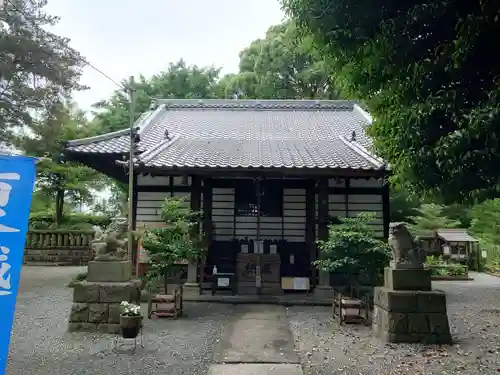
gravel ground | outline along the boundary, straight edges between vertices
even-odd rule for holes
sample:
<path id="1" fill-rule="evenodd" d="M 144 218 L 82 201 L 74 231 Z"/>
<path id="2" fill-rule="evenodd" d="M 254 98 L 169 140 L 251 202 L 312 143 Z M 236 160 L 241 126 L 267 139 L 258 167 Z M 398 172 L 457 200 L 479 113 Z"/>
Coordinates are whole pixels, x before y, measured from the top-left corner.
<path id="1" fill-rule="evenodd" d="M 112 336 L 66 332 L 67 320 L 71 304 L 72 290 L 65 287 L 72 277 L 84 269 L 76 267 L 24 267 L 22 275 L 6 375 L 49 375 L 117 374 L 152 375 L 156 374 L 187 375 L 206 374 L 221 336 L 222 328 L 230 323 L 236 308 L 231 305 L 200 303 L 185 304 L 187 317 L 179 320 L 146 320 L 145 348 L 137 347 L 135 354 L 131 350 L 131 343 L 116 349 Z M 287 311 L 295 343 L 306 375 L 352 375 L 441 374 L 486 375 L 500 373 L 500 278 L 483 274 L 474 274 L 475 281 L 463 282 L 436 282 L 433 287 L 447 292 L 448 309 L 455 345 L 446 347 L 383 344 L 372 338 L 370 328 L 361 326 L 340 326 L 331 320 L 331 308 L 315 307 L 289 307 Z"/>
<path id="2" fill-rule="evenodd" d="M 455 342 L 453 346 L 442 347 L 400 344 L 402 345 L 383 344 L 372 338 L 370 328 L 350 325 L 341 327 L 331 319 L 331 308 L 305 307 L 288 307 L 288 315 L 295 342 L 306 375 L 387 375 L 406 374 L 419 375 L 450 374 L 479 375 L 498 374 L 500 370 L 500 278 L 484 274 L 473 274 L 475 281 L 459 282 L 434 282 L 434 288 L 447 292 L 448 311 L 452 332 Z"/>
<path id="3" fill-rule="evenodd" d="M 188 375 L 206 374 L 208 367 L 212 362 L 214 348 L 219 340 L 222 328 L 231 318 L 233 307 L 228 305 L 196 304 L 189 303 L 185 305 L 187 317 L 177 320 L 145 320 L 145 348 L 137 347 L 135 353 L 131 352 L 132 344 L 128 342 L 116 349 L 113 336 L 82 333 L 66 333 L 67 323 L 72 297 L 72 289 L 64 287 L 72 277 L 84 269 L 77 267 L 24 267 L 22 275 L 11 342 L 6 375 L 36 375 L 131 374 L 135 375 L 176 374 Z"/>

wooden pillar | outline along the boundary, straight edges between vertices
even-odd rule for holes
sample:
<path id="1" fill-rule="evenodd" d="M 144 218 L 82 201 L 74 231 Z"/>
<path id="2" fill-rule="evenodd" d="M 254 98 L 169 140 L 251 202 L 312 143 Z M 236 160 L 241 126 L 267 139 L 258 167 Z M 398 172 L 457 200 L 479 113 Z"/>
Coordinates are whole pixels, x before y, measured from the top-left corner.
<path id="1" fill-rule="evenodd" d="M 199 212 L 201 208 L 201 178 L 198 176 L 192 176 L 191 183 L 191 191 L 190 208 L 192 211 Z M 188 260 L 188 267 L 187 284 L 197 284 L 197 276 L 198 260 Z M 199 235 L 200 231 L 200 227 L 199 223 L 193 227 L 193 232 Z"/>
<path id="2" fill-rule="evenodd" d="M 201 259 L 200 266 L 200 284 L 203 284 L 204 278 L 204 270 L 209 249 L 212 242 L 213 234 L 212 216 L 213 196 L 213 192 L 211 179 L 207 178 L 203 180 L 203 228 L 206 250 Z"/>
<path id="3" fill-rule="evenodd" d="M 317 280 L 317 271 L 316 267 L 312 264 L 316 259 L 316 254 L 317 250 L 315 240 L 315 227 L 316 223 L 315 200 L 315 180 L 310 180 L 306 188 L 306 245 L 310 255 L 311 279 L 311 284 L 313 287 L 316 286 Z"/>
<path id="4" fill-rule="evenodd" d="M 328 178 L 320 178 L 318 186 L 318 236 L 320 240 L 327 240 L 328 236 L 328 229 L 329 207 L 328 180 Z M 329 272 L 325 271 L 319 271 L 319 287 L 330 287 Z"/>

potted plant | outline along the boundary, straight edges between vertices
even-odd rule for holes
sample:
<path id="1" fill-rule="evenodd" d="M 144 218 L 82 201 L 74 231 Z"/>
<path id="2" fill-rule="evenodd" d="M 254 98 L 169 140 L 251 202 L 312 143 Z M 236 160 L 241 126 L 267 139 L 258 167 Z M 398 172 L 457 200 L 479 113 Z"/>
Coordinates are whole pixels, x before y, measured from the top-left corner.
<path id="1" fill-rule="evenodd" d="M 123 337 L 129 339 L 136 338 L 138 335 L 142 326 L 143 316 L 139 306 L 131 303 L 127 301 L 122 301 L 120 305 L 121 312 L 120 319 L 121 332 Z"/>

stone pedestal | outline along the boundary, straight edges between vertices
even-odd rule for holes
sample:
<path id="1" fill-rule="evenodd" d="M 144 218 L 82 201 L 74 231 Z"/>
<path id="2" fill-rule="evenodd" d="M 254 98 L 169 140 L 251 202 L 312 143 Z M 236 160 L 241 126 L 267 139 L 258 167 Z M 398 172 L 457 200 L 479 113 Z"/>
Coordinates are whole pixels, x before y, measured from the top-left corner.
<path id="1" fill-rule="evenodd" d="M 195 299 L 200 296 L 200 284 L 195 282 L 195 283 L 186 282 L 183 286 L 183 297 L 187 299 Z"/>
<path id="2" fill-rule="evenodd" d="M 73 291 L 73 302 L 69 319 L 68 331 L 78 331 L 112 333 L 118 333 L 120 330 L 120 302 L 126 301 L 139 304 L 141 295 L 139 280 L 131 280 L 131 262 L 127 261 L 96 261 L 89 262 L 88 271 L 88 280 L 75 285 Z"/>
<path id="3" fill-rule="evenodd" d="M 88 265 L 88 275 L 87 280 L 94 282 L 123 282 L 131 280 L 132 270 L 132 263 L 129 261 L 91 261 Z"/>
<path id="4" fill-rule="evenodd" d="M 448 320 L 446 306 L 446 297 L 444 293 L 431 290 L 430 271 L 422 269 L 395 269 L 388 267 L 385 271 L 385 287 L 375 287 L 374 294 L 373 331 L 375 336 L 388 342 L 399 343 L 450 344 L 452 340 Z"/>
<path id="5" fill-rule="evenodd" d="M 327 271 L 320 270 L 319 273 L 319 282 L 317 286 L 316 286 L 314 290 L 314 294 L 317 299 L 329 299 L 333 298 L 333 287 L 330 286 L 330 273 Z"/>
<path id="6" fill-rule="evenodd" d="M 319 285 L 314 288 L 314 296 L 316 299 L 327 300 L 331 300 L 333 297 L 333 287 L 332 287 L 328 285 Z"/>
<path id="7" fill-rule="evenodd" d="M 120 329 L 120 304 L 123 300 L 138 304 L 140 303 L 140 280 L 132 280 L 124 282 L 83 282 L 75 285 L 73 297 L 73 302 L 69 319 L 69 331 L 78 331 L 112 333 L 117 333 Z"/>
<path id="8" fill-rule="evenodd" d="M 429 291 L 432 289 L 431 284 L 431 271 L 426 269 L 394 269 L 390 267 L 386 267 L 384 271 L 384 286 L 390 289 L 395 290 Z"/>

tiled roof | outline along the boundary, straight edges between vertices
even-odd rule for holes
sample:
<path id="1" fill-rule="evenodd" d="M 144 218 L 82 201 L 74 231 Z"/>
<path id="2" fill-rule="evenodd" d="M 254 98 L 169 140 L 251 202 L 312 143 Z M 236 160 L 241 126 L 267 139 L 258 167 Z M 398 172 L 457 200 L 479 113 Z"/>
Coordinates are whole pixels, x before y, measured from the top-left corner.
<path id="1" fill-rule="evenodd" d="M 367 151 L 371 143 L 364 130 L 370 121 L 366 114 L 350 101 L 281 100 L 172 100 L 159 100 L 157 109 L 142 116 L 135 125 L 139 127 L 140 141 L 138 147 L 143 154 L 138 157 L 138 161 L 149 167 L 257 167 L 335 168 L 380 169 L 384 164 Z M 126 153 L 129 148 L 129 131 L 125 130 L 102 136 L 69 142 L 68 151 L 82 153 Z M 168 132 L 169 139 L 164 135 Z M 351 140 L 354 132 L 355 139 Z"/>
<path id="2" fill-rule="evenodd" d="M 469 235 L 466 229 L 462 229 L 458 228 L 456 229 L 438 229 L 437 231 L 437 235 L 447 242 L 478 242 L 478 240 L 473 237 Z"/>

